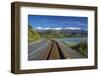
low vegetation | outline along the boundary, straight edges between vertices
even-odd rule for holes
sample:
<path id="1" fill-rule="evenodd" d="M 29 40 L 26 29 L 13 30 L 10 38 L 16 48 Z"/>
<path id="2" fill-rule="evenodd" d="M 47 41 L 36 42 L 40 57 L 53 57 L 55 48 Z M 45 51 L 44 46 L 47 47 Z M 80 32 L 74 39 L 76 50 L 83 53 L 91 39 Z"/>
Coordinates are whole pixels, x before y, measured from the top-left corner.
<path id="1" fill-rule="evenodd" d="M 37 33 L 39 32 L 37 32 L 33 29 L 31 25 L 28 25 L 28 42 L 34 42 L 40 40 L 40 35 Z"/>
<path id="2" fill-rule="evenodd" d="M 74 46 L 71 47 L 76 50 L 82 54 L 86 57 L 88 57 L 88 47 L 87 42 L 83 42 L 81 41 L 80 43 Z"/>
<path id="3" fill-rule="evenodd" d="M 88 45 L 86 41 L 81 41 L 81 42 L 77 44 L 73 42 L 68 42 L 70 43 L 63 42 L 64 44 L 77 51 L 83 55 L 84 57 L 88 57 Z"/>
<path id="4" fill-rule="evenodd" d="M 38 31 L 38 33 L 39 33 L 41 37 L 46 38 L 74 38 L 87 37 L 87 31 L 84 31 L 80 30 L 81 31 L 73 30 L 41 30 L 43 31 Z"/>

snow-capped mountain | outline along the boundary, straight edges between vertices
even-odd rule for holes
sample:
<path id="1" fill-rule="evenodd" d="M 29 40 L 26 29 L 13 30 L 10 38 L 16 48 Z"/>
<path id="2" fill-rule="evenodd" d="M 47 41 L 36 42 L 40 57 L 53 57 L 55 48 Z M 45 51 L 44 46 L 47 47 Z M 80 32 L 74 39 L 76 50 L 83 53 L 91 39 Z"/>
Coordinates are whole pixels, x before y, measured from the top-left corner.
<path id="1" fill-rule="evenodd" d="M 39 30 L 64 30 L 62 29 L 67 30 L 83 30 L 81 28 L 77 27 L 68 27 L 64 28 L 60 27 L 52 28 L 48 27 L 42 28 L 44 27 L 38 27 L 34 29 Z"/>

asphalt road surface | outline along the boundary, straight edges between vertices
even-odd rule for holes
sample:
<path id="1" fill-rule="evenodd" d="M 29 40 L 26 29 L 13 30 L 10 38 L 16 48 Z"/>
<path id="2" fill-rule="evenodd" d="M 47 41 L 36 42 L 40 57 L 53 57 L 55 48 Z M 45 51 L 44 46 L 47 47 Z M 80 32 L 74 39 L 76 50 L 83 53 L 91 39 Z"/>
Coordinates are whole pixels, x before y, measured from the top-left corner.
<path id="1" fill-rule="evenodd" d="M 28 60 L 45 60 L 46 57 L 49 51 L 50 45 L 51 47 L 51 42 L 47 40 L 43 39 L 43 40 L 37 43 L 29 44 L 28 47 Z"/>
<path id="2" fill-rule="evenodd" d="M 48 40 L 44 39 L 36 43 L 32 43 L 28 45 L 28 60 L 46 60 L 61 59 L 67 59 L 80 58 L 84 58 L 84 56 L 80 54 L 80 53 L 75 50 L 71 49 L 70 47 L 63 44 L 62 42 L 54 40 Z"/>

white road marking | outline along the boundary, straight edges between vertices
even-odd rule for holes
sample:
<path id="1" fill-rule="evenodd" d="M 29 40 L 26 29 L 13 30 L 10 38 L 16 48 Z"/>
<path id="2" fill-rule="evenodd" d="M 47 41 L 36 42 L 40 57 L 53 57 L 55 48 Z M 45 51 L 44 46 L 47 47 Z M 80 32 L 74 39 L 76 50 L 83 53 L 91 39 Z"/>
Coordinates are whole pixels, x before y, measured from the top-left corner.
<path id="1" fill-rule="evenodd" d="M 48 42 L 44 44 L 44 45 L 30 53 L 29 54 L 28 56 L 30 56 L 39 50 L 44 47 L 48 44 Z"/>

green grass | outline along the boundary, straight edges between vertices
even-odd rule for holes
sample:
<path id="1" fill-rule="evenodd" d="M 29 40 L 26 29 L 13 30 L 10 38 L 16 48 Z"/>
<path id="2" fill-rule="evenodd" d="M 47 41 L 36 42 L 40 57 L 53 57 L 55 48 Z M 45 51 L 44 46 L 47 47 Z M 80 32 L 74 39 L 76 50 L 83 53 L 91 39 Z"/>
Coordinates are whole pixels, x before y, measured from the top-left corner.
<path id="1" fill-rule="evenodd" d="M 74 42 L 62 42 L 65 44 L 71 47 L 76 46 L 74 45 L 78 45 Z"/>
<path id="2" fill-rule="evenodd" d="M 60 33 L 58 34 L 52 34 L 48 33 L 46 34 L 41 34 L 41 37 L 46 38 L 74 38 L 72 37 L 77 38 L 82 37 L 79 35 L 68 35 L 70 34 L 66 35 L 68 34 L 64 35 Z"/>
<path id="3" fill-rule="evenodd" d="M 88 46 L 87 42 L 83 42 L 81 41 L 80 43 L 76 45 L 71 47 L 72 48 L 76 50 L 82 54 L 85 56 L 83 57 L 88 57 Z"/>
<path id="4" fill-rule="evenodd" d="M 79 38 L 83 36 L 85 36 L 79 33 L 72 34 L 70 33 L 66 33 L 61 31 L 53 30 L 46 30 L 42 32 L 39 32 L 40 36 L 44 38 Z"/>
<path id="5" fill-rule="evenodd" d="M 83 41 L 81 41 L 81 42 L 77 44 L 73 42 L 66 42 L 68 43 L 64 42 L 63 43 L 73 49 L 74 49 L 80 53 L 85 57 L 88 57 L 88 47 L 87 42 Z"/>
<path id="6" fill-rule="evenodd" d="M 40 40 L 40 35 L 37 33 L 39 32 L 37 32 L 33 29 L 31 25 L 28 25 L 28 42 L 30 43 L 31 42 L 35 42 L 39 40 Z"/>

